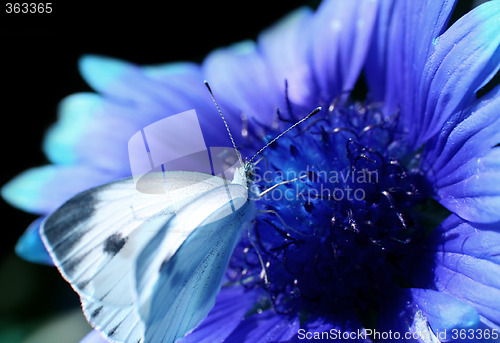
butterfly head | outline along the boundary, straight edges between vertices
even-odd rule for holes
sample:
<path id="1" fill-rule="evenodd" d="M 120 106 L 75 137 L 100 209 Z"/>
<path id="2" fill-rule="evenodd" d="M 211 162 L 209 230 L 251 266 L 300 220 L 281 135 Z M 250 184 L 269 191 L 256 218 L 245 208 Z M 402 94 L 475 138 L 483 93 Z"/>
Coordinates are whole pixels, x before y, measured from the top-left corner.
<path id="1" fill-rule="evenodd" d="M 243 168 L 247 182 L 248 183 L 250 183 L 254 181 L 256 176 L 255 163 L 247 161 L 245 161 L 244 164 Z"/>
<path id="2" fill-rule="evenodd" d="M 234 175 L 233 183 L 242 185 L 243 186 L 249 189 L 251 185 L 255 179 L 256 172 L 255 169 L 255 165 L 253 162 L 245 161 L 242 167 L 239 167 L 236 171 Z"/>

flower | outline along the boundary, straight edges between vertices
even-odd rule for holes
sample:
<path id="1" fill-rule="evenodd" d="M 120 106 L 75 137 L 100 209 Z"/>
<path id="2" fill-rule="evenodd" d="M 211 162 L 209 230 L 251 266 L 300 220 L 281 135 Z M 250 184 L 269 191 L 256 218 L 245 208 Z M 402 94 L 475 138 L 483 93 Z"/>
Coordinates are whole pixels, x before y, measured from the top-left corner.
<path id="1" fill-rule="evenodd" d="M 59 121 L 48 131 L 43 148 L 52 164 L 24 172 L 1 190 L 4 199 L 25 210 L 45 216 L 78 191 L 129 175 L 127 141 L 136 131 L 168 115 L 196 108 L 208 146 L 225 144 L 220 133 L 226 131 L 202 82 L 208 79 L 243 155 L 250 156 L 279 133 L 319 105 L 324 110 L 262 152 L 263 162 L 257 166 L 256 185 L 264 191 L 279 181 L 297 179 L 270 192 L 255 204 L 259 211 L 251 229 L 243 235 L 234 252 L 227 273 L 227 284 L 220 290 L 213 311 L 181 342 L 291 342 L 325 338 L 349 341 L 417 341 L 424 342 L 497 339 L 500 322 L 500 187 L 499 120 L 500 85 L 478 98 L 477 92 L 491 80 L 500 67 L 500 1 L 494 0 L 477 7 L 447 28 L 455 1 L 324 1 L 315 13 L 303 7 L 260 35 L 257 42 L 245 42 L 212 52 L 200 65 L 184 63 L 143 68 L 110 58 L 87 56 L 80 60 L 80 72 L 96 93 L 83 93 L 70 96 L 61 103 Z M 18 243 L 18 252 L 29 259 L 48 262 L 34 223 Z M 361 102 L 349 96 L 364 69 L 368 91 Z M 96 342 L 97 334 L 92 332 L 85 341 Z"/>

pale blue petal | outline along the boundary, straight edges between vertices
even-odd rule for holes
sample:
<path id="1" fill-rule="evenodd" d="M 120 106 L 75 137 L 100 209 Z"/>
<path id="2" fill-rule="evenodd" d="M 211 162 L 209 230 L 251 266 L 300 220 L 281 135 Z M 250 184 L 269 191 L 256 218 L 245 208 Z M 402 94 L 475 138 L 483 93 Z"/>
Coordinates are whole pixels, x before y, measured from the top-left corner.
<path id="1" fill-rule="evenodd" d="M 124 61 L 97 55 L 86 55 L 79 59 L 79 69 L 82 76 L 89 85 L 95 90 L 102 93 L 111 92 L 116 92 L 112 89 L 120 83 L 116 82 L 129 73 L 132 73 L 136 67 Z"/>
<path id="2" fill-rule="evenodd" d="M 434 42 L 435 49 L 427 61 L 423 76 L 419 102 L 423 105 L 422 110 L 422 125 L 419 135 L 419 142 L 423 142 L 437 133 L 446 121 L 455 113 L 470 105 L 475 98 L 475 92 L 487 83 L 496 73 L 500 67 L 500 12 L 500 1 L 490 1 L 476 8 L 461 18 Z"/>
<path id="3" fill-rule="evenodd" d="M 464 329 L 474 329 L 478 327 L 480 320 L 480 316 L 472 306 L 462 302 L 452 296 L 436 291 L 429 289 L 411 289 L 411 293 L 413 300 L 421 310 L 435 333 L 447 330 L 448 331 Z"/>
<path id="4" fill-rule="evenodd" d="M 92 93 L 78 93 L 69 96 L 60 102 L 58 112 L 58 121 L 50 127 L 43 143 L 43 149 L 50 161 L 56 164 L 66 165 L 70 165 L 82 162 L 78 152 L 75 150 L 75 146 L 82 141 L 86 130 L 95 122 L 96 118 L 95 112 L 102 106 L 102 98 L 96 94 Z"/>
<path id="5" fill-rule="evenodd" d="M 430 179 L 433 180 L 438 187 L 459 181 L 449 176 L 467 163 L 479 158 L 490 152 L 490 149 L 500 142 L 500 118 L 498 115 L 498 109 L 500 105 L 500 86 L 498 86 L 480 99 L 475 101 L 474 105 L 455 115 L 447 122 L 441 132 L 425 145 L 427 149 L 424 156 L 424 167 L 429 170 L 427 173 Z"/>
<path id="6" fill-rule="evenodd" d="M 344 90 L 352 90 L 361 72 L 370 43 L 377 13 L 378 0 L 339 1 L 322 1 L 311 23 L 311 27 L 309 31 L 311 44 L 310 58 L 319 92 L 320 99 L 328 104 Z"/>
<path id="7" fill-rule="evenodd" d="M 41 239 L 39 232 L 40 225 L 45 217 L 41 217 L 36 220 L 30 225 L 19 239 L 15 247 L 15 251 L 17 255 L 26 260 L 35 263 L 50 265 L 54 264 Z"/>
<path id="8" fill-rule="evenodd" d="M 238 142 L 241 137 L 241 120 L 240 113 L 231 111 L 226 108 L 222 105 L 227 97 L 226 93 L 220 93 L 202 73 L 201 67 L 198 64 L 186 62 L 177 62 L 160 65 L 143 67 L 144 74 L 148 77 L 168 88 L 170 93 L 172 94 L 169 100 L 169 106 L 173 106 L 169 113 L 182 112 L 189 107 L 196 110 L 203 131 L 204 137 L 208 146 L 232 146 L 226 133 L 226 129 L 214 103 L 211 98 L 207 89 L 204 84 L 206 78 L 215 94 L 216 100 L 222 108 L 223 113 L 234 138 Z"/>
<path id="9" fill-rule="evenodd" d="M 276 118 L 276 108 L 284 108 L 279 104 L 284 103 L 284 93 L 276 86 L 269 68 L 261 56 L 257 52 L 255 44 L 247 41 L 225 48 L 216 50 L 207 56 L 203 63 L 204 72 L 206 79 L 210 85 L 224 112 L 224 104 L 234 110 L 235 114 L 252 118 L 264 124 L 271 124 Z"/>
<path id="10" fill-rule="evenodd" d="M 442 224 L 433 234 L 437 239 L 438 243 L 436 247 L 432 249 L 435 262 L 434 270 L 435 278 L 435 284 L 438 290 L 446 293 L 474 307 L 481 317 L 496 325 L 500 325 L 500 223 L 490 224 L 475 224 L 469 223 L 453 215 L 448 218 Z"/>
<path id="11" fill-rule="evenodd" d="M 108 182 L 113 180 L 113 176 L 81 166 L 70 167 L 50 165 L 34 168 L 25 171 L 17 176 L 1 188 L 1 193 L 3 198 L 13 206 L 21 209 L 27 212 L 38 214 L 46 214 L 52 212 L 64 202 L 74 195 L 91 187 Z"/>
<path id="12" fill-rule="evenodd" d="M 198 64 L 191 62 L 174 62 L 170 63 L 156 65 L 147 65 L 142 67 L 143 70 L 146 76 L 157 81 L 169 84 L 173 82 L 182 81 L 186 79 L 199 81 L 200 72 L 200 68 Z"/>
<path id="13" fill-rule="evenodd" d="M 500 148 L 494 148 L 486 155 L 480 158 L 474 159 L 454 171 L 439 181 L 436 197 L 440 203 L 450 210 L 463 218 L 471 221 L 483 223 L 500 221 Z"/>
<path id="14" fill-rule="evenodd" d="M 413 1 L 397 1 L 385 0 L 380 2 L 377 24 L 367 60 L 366 71 L 367 83 L 375 101 L 385 101 L 387 112 L 392 114 L 402 107 L 406 110 L 410 110 L 413 102 L 423 68 L 423 65 L 429 56 L 433 41 L 437 36 L 443 32 L 453 9 L 456 1 L 435 1 L 431 0 Z M 403 115 L 414 120 L 410 112 Z"/>
<path id="15" fill-rule="evenodd" d="M 192 64 L 182 63 L 176 63 L 170 68 L 164 67 L 147 67 L 143 68 L 120 60 L 100 56 L 88 55 L 81 58 L 80 69 L 82 74 L 92 87 L 106 96 L 106 100 L 115 107 L 126 107 L 132 116 L 127 116 L 120 111 L 114 111 L 117 116 L 124 115 L 120 120 L 126 122 L 130 120 L 136 125 L 135 133 L 145 126 L 166 117 L 193 109 L 197 111 L 207 144 L 213 146 L 225 146 L 229 143 L 225 135 L 221 135 L 225 128 L 218 112 L 203 82 L 204 78 L 199 68 Z M 230 112 L 225 114 L 229 125 L 237 138 L 239 130 L 239 115 L 234 119 Z M 103 130 L 116 131 L 113 126 L 101 125 Z M 131 137 L 127 132 L 120 134 L 127 139 Z M 93 75 L 100 72 L 105 75 Z M 109 76 L 106 70 L 110 67 Z"/>
<path id="16" fill-rule="evenodd" d="M 391 116 L 398 116 L 402 132 L 407 132 L 406 140 L 410 146 L 414 145 L 422 126 L 419 105 L 419 90 L 422 83 L 421 79 L 425 63 L 432 52 L 434 39 L 444 31 L 456 1 L 435 1 L 431 0 L 413 1 L 388 1 L 380 1 L 379 14 L 376 29 L 367 59 L 366 70 L 366 77 L 370 92 L 375 101 L 383 101 L 385 112 Z"/>
<path id="17" fill-rule="evenodd" d="M 108 171 L 117 176 L 124 177 L 130 175 L 130 170 L 127 146 L 130 138 L 151 121 L 156 121 L 151 112 L 144 111 L 141 117 L 135 108 L 121 103 L 108 100 L 96 94 L 90 93 L 77 93 L 62 100 L 59 106 L 58 121 L 49 128 L 43 144 L 44 151 L 52 163 L 63 165 L 69 165 L 84 164 Z M 157 119 L 163 118 L 158 115 Z"/>
<path id="18" fill-rule="evenodd" d="M 84 55 L 79 62 L 80 72 L 89 85 L 97 91 L 107 96 L 115 101 L 124 103 L 128 106 L 140 108 L 142 110 L 164 110 L 169 108 L 170 102 L 175 102 L 176 98 L 169 86 L 171 86 L 147 76 L 144 70 L 140 67 L 131 63 L 108 57 L 93 55 Z M 203 86 L 202 80 L 200 74 L 200 86 Z M 165 113 L 168 115 L 173 113 Z"/>
<path id="19" fill-rule="evenodd" d="M 393 339 L 387 341 L 394 342 L 433 343 L 441 341 L 450 341 L 452 329 L 485 328 L 484 324 L 480 323 L 478 313 L 472 306 L 449 295 L 429 289 L 408 288 L 410 289 L 394 289 L 387 293 L 388 297 L 384 299 L 379 313 L 376 331 L 380 334 L 392 332 Z M 400 338 L 396 339 L 398 333 Z"/>
<path id="20" fill-rule="evenodd" d="M 59 120 L 48 130 L 43 147 L 50 161 L 54 163 L 67 165 L 84 164 L 108 171 L 112 174 L 122 177 L 130 176 L 130 169 L 128 151 L 128 141 L 132 136 L 143 128 L 166 117 L 195 108 L 197 112 L 207 146 L 230 146 L 230 141 L 225 129 L 224 124 L 204 84 L 199 68 L 191 64 L 177 64 L 159 67 L 146 67 L 143 72 L 139 69 L 134 77 L 142 81 L 125 85 L 131 91 L 104 97 L 90 93 L 83 93 L 71 95 L 62 101 L 59 107 Z M 149 97 L 139 95 L 145 90 L 140 88 L 140 83 L 149 83 L 162 93 Z M 238 138 L 239 124 L 226 113 L 226 118 L 236 139 Z M 185 135 L 189 137 L 189 127 L 185 127 Z M 100 59 L 91 62 L 99 63 Z M 104 64 L 109 63 L 104 59 Z"/>
<path id="21" fill-rule="evenodd" d="M 311 25 L 312 11 L 308 8 L 302 8 L 293 12 L 276 24 L 262 33 L 258 39 L 258 49 L 269 68 L 275 82 L 276 88 L 280 89 L 283 96 L 287 90 L 290 101 L 303 106 L 308 107 L 312 110 L 317 102 L 317 90 L 314 83 L 311 67 L 308 58 L 308 44 L 306 43 L 311 35 L 310 30 Z M 289 88 L 285 90 L 285 80 Z M 287 109 L 281 109 L 282 113 Z"/>

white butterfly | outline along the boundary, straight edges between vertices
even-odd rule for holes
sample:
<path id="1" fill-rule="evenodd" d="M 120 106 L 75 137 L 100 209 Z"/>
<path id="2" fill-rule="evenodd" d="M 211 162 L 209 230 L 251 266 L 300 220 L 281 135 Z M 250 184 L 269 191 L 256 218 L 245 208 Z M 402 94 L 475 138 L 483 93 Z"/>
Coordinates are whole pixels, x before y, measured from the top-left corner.
<path id="1" fill-rule="evenodd" d="M 42 224 L 41 233 L 43 240 L 60 272 L 80 296 L 84 312 L 89 322 L 111 340 L 121 342 L 173 342 L 195 327 L 208 313 L 213 306 L 231 254 L 240 236 L 240 227 L 255 216 L 253 202 L 248 199 L 248 165 L 237 170 L 238 177 L 231 183 L 219 177 L 201 173 L 180 171 L 148 174 L 143 184 L 155 188 L 164 183 L 170 187 L 166 194 L 148 194 L 137 191 L 134 181 L 130 178 L 94 188 L 79 194 L 64 204 Z"/>
<path id="2" fill-rule="evenodd" d="M 241 226 L 255 217 L 255 205 L 249 196 L 254 168 L 252 161 L 243 163 L 236 149 L 239 160 L 231 183 L 224 178 L 205 173 L 184 171 L 168 171 L 147 173 L 141 177 L 140 192 L 136 180 L 129 178 L 94 188 L 79 194 L 68 201 L 42 223 L 40 230 L 42 239 L 60 272 L 80 296 L 83 310 L 89 322 L 110 340 L 120 342 L 174 342 L 191 330 L 205 317 L 213 306 L 234 248 L 241 234 Z M 320 110 L 316 110 L 284 132 L 285 133 Z"/>

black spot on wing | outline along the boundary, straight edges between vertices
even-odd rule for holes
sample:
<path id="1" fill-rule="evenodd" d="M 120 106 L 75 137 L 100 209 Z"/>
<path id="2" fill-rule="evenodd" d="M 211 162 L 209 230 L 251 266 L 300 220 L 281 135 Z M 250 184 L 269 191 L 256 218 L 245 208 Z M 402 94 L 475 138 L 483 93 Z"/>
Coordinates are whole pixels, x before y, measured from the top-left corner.
<path id="1" fill-rule="evenodd" d="M 127 241 L 128 237 L 124 237 L 119 233 L 115 233 L 107 238 L 104 244 L 104 246 L 103 251 L 108 254 L 113 256 L 117 254 L 123 247 Z"/>
<path id="2" fill-rule="evenodd" d="M 108 334 L 110 336 L 116 335 L 115 334 L 116 332 L 122 323 L 121 322 L 115 326 Z"/>
<path id="3" fill-rule="evenodd" d="M 84 289 L 91 281 L 90 279 L 82 281 L 81 281 L 77 283 L 77 287 L 80 289 Z"/>
<path id="4" fill-rule="evenodd" d="M 80 235 L 89 230 L 82 224 L 91 217 L 95 209 L 95 205 L 97 201 L 95 195 L 96 191 L 95 189 L 91 189 L 76 196 L 69 200 L 47 219 L 43 227 L 43 232 L 49 243 L 53 246 L 57 245 L 60 241 L 72 238 L 70 243 L 74 243 L 79 239 L 75 239 L 79 235 L 74 232 L 75 227 L 79 227 L 79 233 Z"/>
<path id="5" fill-rule="evenodd" d="M 97 308 L 92 312 L 91 317 L 92 318 L 94 318 L 98 316 L 101 312 L 103 308 L 103 306 L 101 306 Z"/>
<path id="6" fill-rule="evenodd" d="M 53 244 L 50 245 L 55 254 L 58 260 L 62 260 L 72 251 L 74 246 L 80 241 L 85 234 L 85 232 L 74 231 L 68 235 L 61 237 L 61 239 Z"/>
<path id="7" fill-rule="evenodd" d="M 88 254 L 86 254 L 82 256 L 76 256 L 78 257 L 71 258 L 62 263 L 61 265 L 68 274 L 72 274 L 78 267 Z"/>
<path id="8" fill-rule="evenodd" d="M 170 258 L 166 259 L 163 260 L 159 270 L 159 272 L 163 272 L 162 271 L 166 266 L 170 259 Z"/>

